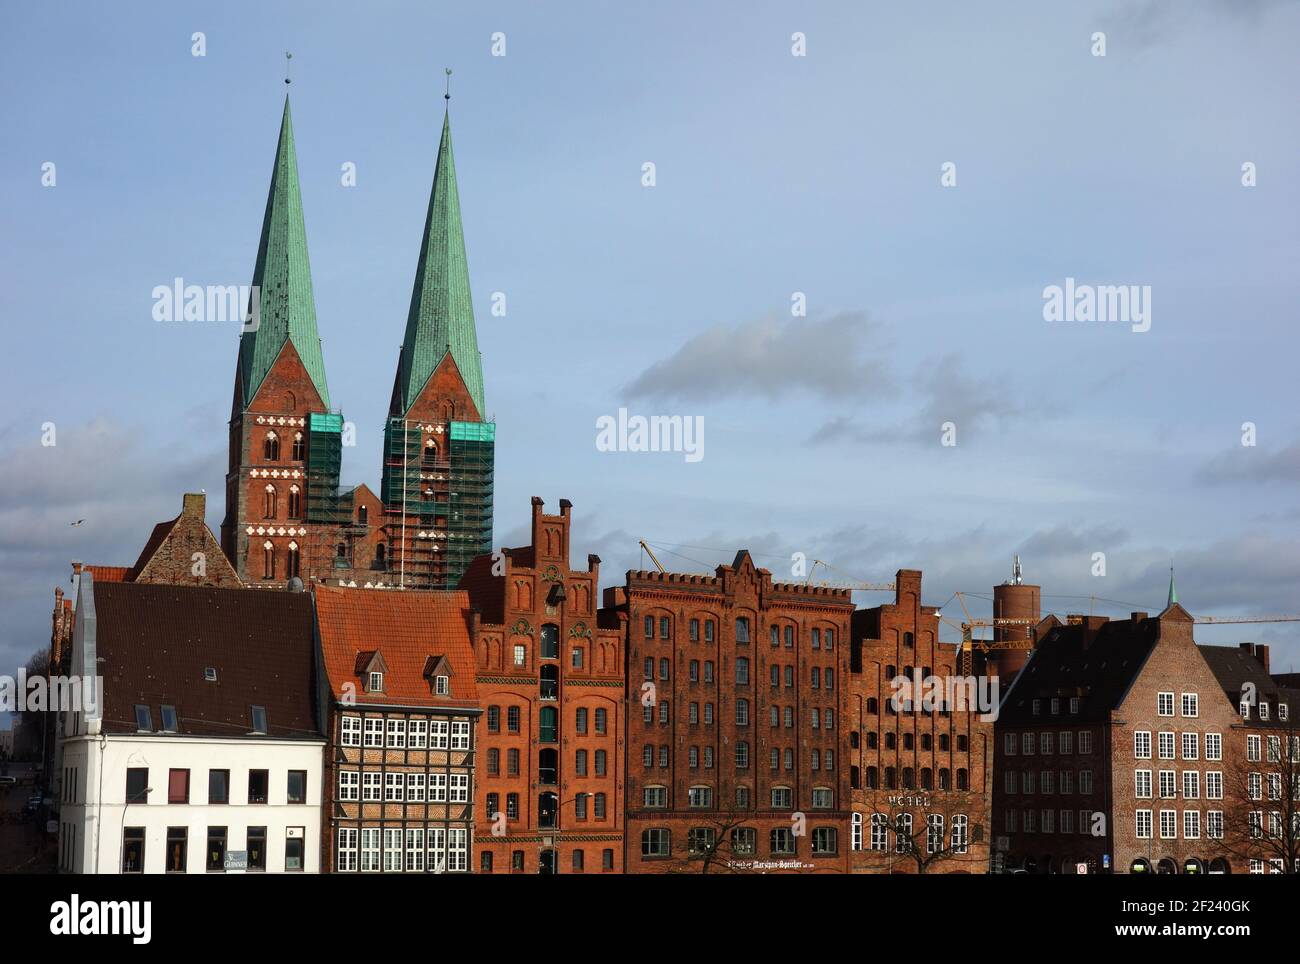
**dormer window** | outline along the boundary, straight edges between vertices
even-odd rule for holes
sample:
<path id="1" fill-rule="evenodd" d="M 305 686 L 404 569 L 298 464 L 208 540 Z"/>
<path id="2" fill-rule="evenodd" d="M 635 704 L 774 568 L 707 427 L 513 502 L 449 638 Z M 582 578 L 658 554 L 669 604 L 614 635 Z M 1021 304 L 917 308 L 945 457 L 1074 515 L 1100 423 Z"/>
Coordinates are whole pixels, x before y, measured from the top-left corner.
<path id="1" fill-rule="evenodd" d="M 383 673 L 378 671 L 369 673 L 369 679 L 367 689 L 370 692 L 382 692 L 383 688 Z"/>
<path id="2" fill-rule="evenodd" d="M 161 705 L 162 732 L 176 733 L 178 729 L 177 713 L 175 707 L 170 705 Z"/>
<path id="3" fill-rule="evenodd" d="M 1032 713 L 1035 717 L 1041 714 L 1041 699 L 1034 699 L 1032 702 Z"/>
<path id="4" fill-rule="evenodd" d="M 148 705 L 138 704 L 134 707 L 137 731 L 147 732 L 153 730 L 151 710 Z"/>
<path id="5" fill-rule="evenodd" d="M 1243 720 L 1248 720 L 1250 717 L 1250 702 L 1247 700 L 1242 700 L 1239 705 L 1240 714 Z"/>
<path id="6" fill-rule="evenodd" d="M 1269 710 L 1269 705 L 1266 701 L 1259 704 L 1259 719 L 1263 721 L 1268 720 L 1270 715 Z"/>
<path id="7" fill-rule="evenodd" d="M 1279 702 L 1277 709 L 1278 711 L 1278 719 L 1281 721 L 1287 721 L 1289 718 L 1289 707 L 1287 703 Z"/>
<path id="8" fill-rule="evenodd" d="M 449 677 L 445 675 L 438 675 L 435 679 L 435 684 L 434 691 L 436 695 L 445 696 L 449 694 Z"/>
<path id="9" fill-rule="evenodd" d="M 265 734 L 268 732 L 267 727 L 267 717 L 265 707 L 258 705 L 254 705 L 250 707 L 250 714 L 252 726 L 252 732 L 256 734 Z"/>

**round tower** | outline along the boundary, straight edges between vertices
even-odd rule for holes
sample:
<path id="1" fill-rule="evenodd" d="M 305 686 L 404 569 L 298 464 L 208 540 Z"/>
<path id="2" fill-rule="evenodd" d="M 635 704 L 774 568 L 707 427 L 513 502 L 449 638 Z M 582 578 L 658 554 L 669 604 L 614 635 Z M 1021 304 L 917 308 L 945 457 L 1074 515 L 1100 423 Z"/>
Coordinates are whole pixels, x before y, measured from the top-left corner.
<path id="1" fill-rule="evenodd" d="M 994 619 L 1019 619 L 1032 621 L 1023 624 L 999 626 L 995 624 L 992 638 L 996 642 L 1029 641 L 1031 628 L 1041 619 L 1041 587 L 1024 583 L 1018 554 L 1014 559 L 1011 578 L 1002 584 L 994 587 L 993 613 Z M 1006 682 L 1015 676 L 1028 660 L 1030 653 L 1029 648 L 1000 648 L 993 651 L 994 661 L 1000 677 Z"/>

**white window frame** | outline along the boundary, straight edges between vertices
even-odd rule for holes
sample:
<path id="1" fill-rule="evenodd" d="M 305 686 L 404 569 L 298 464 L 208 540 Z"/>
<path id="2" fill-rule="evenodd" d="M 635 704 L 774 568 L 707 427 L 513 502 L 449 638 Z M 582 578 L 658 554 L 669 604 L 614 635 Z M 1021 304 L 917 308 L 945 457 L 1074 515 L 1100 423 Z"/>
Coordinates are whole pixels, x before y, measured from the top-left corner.
<path id="1" fill-rule="evenodd" d="M 1157 693 L 1157 715 L 1161 717 L 1172 717 L 1175 715 L 1174 710 L 1175 693 L 1171 691 Z"/>
<path id="2" fill-rule="evenodd" d="M 344 747 L 361 747 L 362 726 L 361 717 L 356 715 L 343 715 L 340 721 L 340 745 Z"/>
<path id="3" fill-rule="evenodd" d="M 1181 715 L 1186 718 L 1195 718 L 1199 717 L 1199 694 L 1196 692 L 1183 692 L 1181 695 Z"/>
<path id="4" fill-rule="evenodd" d="M 339 779 L 338 792 L 340 801 L 358 801 L 360 789 L 360 773 L 356 770 L 340 770 L 338 774 Z"/>

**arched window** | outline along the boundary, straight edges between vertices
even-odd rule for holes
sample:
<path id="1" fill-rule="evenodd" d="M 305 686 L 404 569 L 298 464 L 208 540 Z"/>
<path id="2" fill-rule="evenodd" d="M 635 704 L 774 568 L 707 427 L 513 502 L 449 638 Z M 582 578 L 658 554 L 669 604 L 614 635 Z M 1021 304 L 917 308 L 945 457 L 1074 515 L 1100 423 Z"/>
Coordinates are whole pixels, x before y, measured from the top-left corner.
<path id="1" fill-rule="evenodd" d="M 292 447 L 292 459 L 295 461 L 301 461 L 305 460 L 305 442 L 302 432 L 297 432 L 294 437 Z"/>
<path id="2" fill-rule="evenodd" d="M 541 659 L 559 659 L 559 627 L 554 624 L 544 624 L 541 628 L 540 638 L 541 642 Z"/>
<path id="3" fill-rule="evenodd" d="M 558 700 L 559 668 L 554 662 L 540 666 L 539 679 L 540 686 L 539 695 L 542 700 Z"/>
<path id="4" fill-rule="evenodd" d="M 923 790 L 933 790 L 933 780 L 931 768 L 926 767 L 921 769 L 921 781 L 920 788 Z"/>
<path id="5" fill-rule="evenodd" d="M 902 773 L 903 789 L 916 789 L 914 768 L 910 767 L 904 767 Z"/>
<path id="6" fill-rule="evenodd" d="M 265 489 L 264 514 L 264 518 L 275 518 L 277 513 L 277 496 L 275 486 L 268 484 Z"/>
<path id="7" fill-rule="evenodd" d="M 269 431 L 264 440 L 264 460 L 269 461 L 279 461 L 279 439 L 274 431 Z"/>
<path id="8" fill-rule="evenodd" d="M 964 791 L 969 789 L 969 784 L 968 771 L 964 768 L 958 768 L 956 776 L 957 785 L 956 789 L 960 791 Z"/>
<path id="9" fill-rule="evenodd" d="M 288 515 L 290 519 L 300 519 L 302 515 L 301 508 L 301 492 L 299 486 L 295 484 L 290 486 L 288 502 Z"/>
<path id="10" fill-rule="evenodd" d="M 946 791 L 951 789 L 951 774 L 949 769 L 945 767 L 939 770 L 939 789 Z"/>
<path id="11" fill-rule="evenodd" d="M 436 464 L 438 457 L 438 449 L 437 444 L 434 438 L 430 437 L 425 441 L 425 445 L 422 456 L 422 460 L 426 467 L 431 467 Z"/>
<path id="12" fill-rule="evenodd" d="M 287 578 L 300 577 L 300 559 L 299 548 L 296 542 L 291 542 L 288 547 L 287 566 Z"/>
<path id="13" fill-rule="evenodd" d="M 275 575 L 274 554 L 273 546 L 270 541 L 266 541 L 263 546 L 264 564 L 264 579 L 273 579 Z"/>
<path id="14" fill-rule="evenodd" d="M 538 779 L 540 784 L 547 785 L 556 785 L 558 778 L 558 751 L 553 748 L 545 748 L 539 751 L 538 762 Z M 585 771 L 585 760 L 583 760 L 583 768 Z"/>
<path id="15" fill-rule="evenodd" d="M 551 743 L 558 742 L 558 715 L 555 707 L 548 706 L 542 708 L 539 715 L 540 725 L 539 740 L 544 743 Z"/>
<path id="16" fill-rule="evenodd" d="M 386 563 L 386 546 L 382 543 L 378 543 L 375 548 L 375 558 L 376 568 L 383 568 Z"/>
<path id="17" fill-rule="evenodd" d="M 357 509 L 357 523 L 364 526 L 368 524 L 368 506 L 364 505 L 360 505 Z"/>

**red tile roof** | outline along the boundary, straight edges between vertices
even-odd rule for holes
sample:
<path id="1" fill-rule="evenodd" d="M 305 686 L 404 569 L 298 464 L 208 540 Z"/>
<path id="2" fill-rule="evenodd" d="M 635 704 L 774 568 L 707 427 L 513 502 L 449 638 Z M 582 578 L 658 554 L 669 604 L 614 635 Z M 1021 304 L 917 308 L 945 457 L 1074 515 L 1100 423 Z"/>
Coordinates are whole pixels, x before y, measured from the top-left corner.
<path id="1" fill-rule="evenodd" d="M 470 633 L 472 618 L 468 594 L 463 591 L 406 591 L 354 589 L 316 585 L 313 589 L 322 656 L 329 687 L 337 699 L 342 697 L 345 683 L 354 686 L 357 702 L 417 706 L 476 706 L 475 659 Z M 360 656 L 378 651 L 387 667 L 383 693 L 369 693 L 364 690 Z M 429 657 L 445 656 L 451 667 L 449 696 L 435 696 L 424 673 Z"/>
<path id="2" fill-rule="evenodd" d="M 128 576 L 132 567 L 119 566 L 85 565 L 81 570 L 91 572 L 96 584 L 111 582 L 117 583 L 129 581 Z"/>

